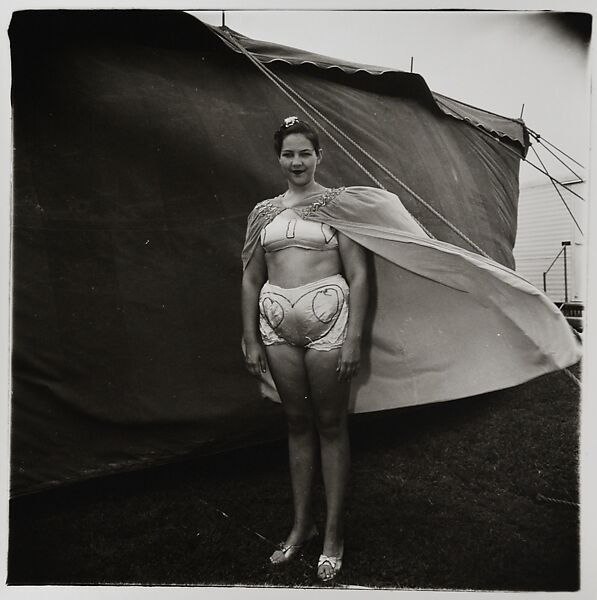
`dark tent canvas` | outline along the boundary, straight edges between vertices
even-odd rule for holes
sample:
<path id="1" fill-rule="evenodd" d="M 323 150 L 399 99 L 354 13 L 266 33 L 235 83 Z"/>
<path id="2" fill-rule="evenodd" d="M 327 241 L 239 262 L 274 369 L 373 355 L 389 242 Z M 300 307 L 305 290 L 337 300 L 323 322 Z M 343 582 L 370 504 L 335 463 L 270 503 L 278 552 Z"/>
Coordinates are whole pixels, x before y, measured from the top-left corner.
<path id="1" fill-rule="evenodd" d="M 240 257 L 248 213 L 257 202 L 282 191 L 270 135 L 284 117 L 298 110 L 222 33 L 183 13 L 170 11 L 25 11 L 14 14 L 10 29 L 13 82 L 14 152 L 13 241 L 13 384 L 11 463 L 11 492 L 16 495 L 86 478 L 159 463 L 192 453 L 207 453 L 279 437 L 286 431 L 279 405 L 261 400 L 254 382 L 245 371 L 240 346 Z M 226 33 L 250 51 L 461 230 L 495 260 L 511 268 L 516 226 L 519 162 L 529 145 L 524 125 L 433 93 L 419 75 L 350 64 Z M 399 194 L 407 209 L 437 238 L 469 249 L 464 241 L 414 198 L 400 190 L 386 173 L 360 155 L 359 159 L 386 188 Z M 319 181 L 327 186 L 372 184 L 347 156 L 324 137 L 325 159 L 319 171 Z"/>

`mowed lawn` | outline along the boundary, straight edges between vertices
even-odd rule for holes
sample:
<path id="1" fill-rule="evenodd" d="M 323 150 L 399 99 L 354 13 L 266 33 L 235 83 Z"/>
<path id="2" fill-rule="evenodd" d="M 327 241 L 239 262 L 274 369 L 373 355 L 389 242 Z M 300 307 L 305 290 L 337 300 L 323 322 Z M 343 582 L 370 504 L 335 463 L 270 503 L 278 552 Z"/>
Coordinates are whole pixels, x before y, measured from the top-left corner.
<path id="1" fill-rule="evenodd" d="M 353 463 L 348 502 L 344 568 L 335 585 L 398 588 L 573 591 L 579 587 L 578 463 L 580 389 L 564 372 L 557 372 L 517 387 L 463 400 L 352 417 L 351 426 Z M 8 584 L 136 584 L 318 586 L 314 568 L 322 540 L 310 546 L 301 559 L 282 567 L 272 567 L 267 560 L 276 542 L 284 538 L 291 525 L 291 496 L 284 441 L 142 471 L 103 478 L 11 500 Z M 324 496 L 320 483 L 316 492 L 319 527 L 323 524 Z"/>

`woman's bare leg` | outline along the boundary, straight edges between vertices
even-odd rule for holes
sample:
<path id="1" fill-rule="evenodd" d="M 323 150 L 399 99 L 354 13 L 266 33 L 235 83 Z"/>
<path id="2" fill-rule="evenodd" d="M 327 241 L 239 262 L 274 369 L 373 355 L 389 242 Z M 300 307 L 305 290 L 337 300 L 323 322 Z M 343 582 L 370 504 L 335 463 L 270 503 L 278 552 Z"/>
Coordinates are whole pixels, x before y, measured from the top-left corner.
<path id="1" fill-rule="evenodd" d="M 320 439 L 322 472 L 326 496 L 327 512 L 323 555 L 338 556 L 343 550 L 344 535 L 343 522 L 344 502 L 350 462 L 350 453 L 347 418 L 349 387 L 347 382 L 338 382 L 336 371 L 340 350 L 323 351 L 307 350 L 305 360 L 313 405 Z"/>
<path id="2" fill-rule="evenodd" d="M 309 395 L 309 388 L 304 359 L 304 349 L 284 344 L 266 346 L 268 361 L 275 384 L 281 398 L 288 422 L 288 440 L 290 471 L 292 485 L 294 508 L 294 524 L 285 544 L 300 544 L 313 534 L 314 520 L 312 503 L 314 475 L 317 453 L 317 436 L 313 411 Z"/>

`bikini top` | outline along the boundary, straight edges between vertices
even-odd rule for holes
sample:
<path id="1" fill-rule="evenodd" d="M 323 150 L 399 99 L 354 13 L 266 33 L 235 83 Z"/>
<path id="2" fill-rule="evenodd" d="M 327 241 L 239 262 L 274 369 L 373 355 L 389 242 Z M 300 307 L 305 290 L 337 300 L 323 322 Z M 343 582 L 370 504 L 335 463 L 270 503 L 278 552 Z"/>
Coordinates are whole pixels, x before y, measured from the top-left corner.
<path id="1" fill-rule="evenodd" d="M 305 249 L 322 251 L 336 249 L 338 245 L 337 231 L 328 225 L 312 221 L 305 220 L 296 212 L 289 208 L 280 213 L 267 225 L 262 230 L 260 236 L 261 244 L 266 252 L 274 252 L 291 247 L 297 247 Z"/>

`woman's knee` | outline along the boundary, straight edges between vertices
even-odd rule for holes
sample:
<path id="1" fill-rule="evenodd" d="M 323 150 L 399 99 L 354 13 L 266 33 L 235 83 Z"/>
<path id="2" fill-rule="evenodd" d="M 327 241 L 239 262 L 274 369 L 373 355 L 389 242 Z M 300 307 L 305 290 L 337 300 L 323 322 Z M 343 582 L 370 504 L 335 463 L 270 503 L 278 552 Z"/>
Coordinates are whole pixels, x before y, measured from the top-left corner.
<path id="1" fill-rule="evenodd" d="M 312 415 L 306 414 L 293 414 L 291 415 L 287 415 L 288 430 L 290 435 L 296 436 L 305 435 L 312 433 L 315 427 L 315 423 Z"/>
<path id="2" fill-rule="evenodd" d="M 347 427 L 347 417 L 343 412 L 331 411 L 327 411 L 321 412 L 317 415 L 317 428 L 321 437 L 328 440 L 336 439 L 344 435 Z"/>

